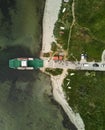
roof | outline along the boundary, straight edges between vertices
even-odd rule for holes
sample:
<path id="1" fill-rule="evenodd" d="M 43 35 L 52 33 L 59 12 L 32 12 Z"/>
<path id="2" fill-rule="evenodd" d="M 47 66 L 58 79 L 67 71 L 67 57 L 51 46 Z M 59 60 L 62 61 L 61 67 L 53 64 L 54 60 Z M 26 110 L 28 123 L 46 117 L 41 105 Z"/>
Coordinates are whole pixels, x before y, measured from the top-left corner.
<path id="1" fill-rule="evenodd" d="M 63 60 L 63 56 L 59 56 L 59 60 Z"/>
<path id="2" fill-rule="evenodd" d="M 54 60 L 59 60 L 58 56 L 54 56 L 53 59 Z"/>
<path id="3" fill-rule="evenodd" d="M 21 66 L 23 67 L 27 67 L 27 62 L 28 61 L 24 60 L 22 61 L 21 62 Z"/>

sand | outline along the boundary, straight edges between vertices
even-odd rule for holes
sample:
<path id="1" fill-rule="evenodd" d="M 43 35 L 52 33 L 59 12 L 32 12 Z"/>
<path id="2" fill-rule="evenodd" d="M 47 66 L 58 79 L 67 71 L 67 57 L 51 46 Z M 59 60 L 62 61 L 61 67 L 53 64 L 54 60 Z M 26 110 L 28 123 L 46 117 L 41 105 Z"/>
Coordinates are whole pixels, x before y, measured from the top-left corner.
<path id="1" fill-rule="evenodd" d="M 42 53 L 46 53 L 51 51 L 51 44 L 54 40 L 55 41 L 53 33 L 54 25 L 58 17 L 58 14 L 61 6 L 62 0 L 46 0 L 45 8 L 44 12 L 43 23 L 43 31 L 42 48 Z M 52 76 L 51 74 L 51 78 L 53 89 L 53 95 L 55 100 L 61 105 L 71 121 L 77 128 L 79 130 L 85 130 L 85 126 L 83 122 L 82 118 L 81 118 L 79 113 L 74 113 L 72 109 L 69 105 L 66 100 L 66 97 L 63 90 L 62 91 L 62 86 L 63 80 L 67 74 L 67 69 L 64 69 L 62 74 L 58 76 Z M 45 68 L 40 69 L 44 71 Z M 41 57 L 41 58 L 45 59 L 42 57 Z"/>
<path id="2" fill-rule="evenodd" d="M 72 109 L 69 105 L 66 100 L 66 96 L 64 95 L 64 91 L 62 89 L 63 80 L 66 76 L 67 75 L 67 71 L 68 70 L 64 69 L 62 74 L 58 76 L 51 76 L 51 78 L 53 89 L 53 94 L 54 98 L 62 107 L 68 116 L 72 123 L 76 126 L 78 130 L 85 130 L 85 128 L 82 118 L 81 118 L 79 113 L 74 113 Z"/>
<path id="3" fill-rule="evenodd" d="M 44 9 L 43 24 L 43 31 L 42 46 L 42 52 L 45 52 L 46 53 L 50 51 L 51 49 L 51 44 L 54 40 L 55 42 L 55 39 L 53 33 L 54 25 L 57 20 L 59 11 L 62 1 L 63 0 L 46 0 L 45 9 Z"/>

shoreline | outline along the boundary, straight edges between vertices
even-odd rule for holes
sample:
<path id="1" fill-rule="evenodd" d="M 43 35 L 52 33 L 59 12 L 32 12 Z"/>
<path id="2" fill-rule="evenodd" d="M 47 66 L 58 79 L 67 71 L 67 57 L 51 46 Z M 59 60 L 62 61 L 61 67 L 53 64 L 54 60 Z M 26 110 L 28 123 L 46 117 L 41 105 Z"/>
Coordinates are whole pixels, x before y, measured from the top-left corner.
<path id="1" fill-rule="evenodd" d="M 55 39 L 53 33 L 54 25 L 56 21 L 58 18 L 58 14 L 61 6 L 62 0 L 56 0 L 58 1 L 50 0 L 46 0 L 44 11 L 43 20 L 43 31 L 42 44 L 42 48 L 41 52 L 44 53 L 50 52 L 51 50 L 51 43 L 56 40 Z M 56 101 L 60 104 L 67 115 L 72 123 L 75 125 L 78 130 L 85 130 L 85 126 L 83 122 L 82 118 L 81 118 L 79 113 L 74 113 L 72 109 L 69 105 L 66 100 L 66 97 L 62 88 L 63 79 L 66 77 L 67 73 L 67 69 L 64 69 L 62 74 L 57 76 L 54 76 L 50 75 L 51 77 L 53 92 L 53 96 L 55 100 Z M 45 72 L 45 68 L 41 68 L 43 69 L 39 69 L 43 72 Z M 44 60 L 44 57 L 40 56 L 42 60 L 43 58 Z"/>
<path id="2" fill-rule="evenodd" d="M 55 39 L 53 33 L 54 25 L 57 19 L 58 19 L 58 15 L 59 11 L 62 1 L 63 0 L 56 0 L 58 1 L 54 0 L 46 0 L 45 5 L 43 17 L 43 30 L 42 35 L 43 33 L 42 40 L 42 52 L 46 53 L 49 52 L 50 52 L 51 48 L 51 43 L 55 41 Z M 55 10 L 54 8 L 55 6 Z"/>

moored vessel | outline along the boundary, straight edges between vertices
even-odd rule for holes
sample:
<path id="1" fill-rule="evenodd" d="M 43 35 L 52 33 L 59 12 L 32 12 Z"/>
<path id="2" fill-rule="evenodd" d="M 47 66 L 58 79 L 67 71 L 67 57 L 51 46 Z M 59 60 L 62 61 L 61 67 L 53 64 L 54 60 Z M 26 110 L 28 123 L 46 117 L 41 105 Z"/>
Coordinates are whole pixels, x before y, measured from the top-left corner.
<path id="1" fill-rule="evenodd" d="M 36 59 L 32 58 L 16 58 L 14 59 L 10 59 L 9 62 L 9 68 L 21 70 L 31 70 L 43 67 L 43 60 L 35 58 Z"/>

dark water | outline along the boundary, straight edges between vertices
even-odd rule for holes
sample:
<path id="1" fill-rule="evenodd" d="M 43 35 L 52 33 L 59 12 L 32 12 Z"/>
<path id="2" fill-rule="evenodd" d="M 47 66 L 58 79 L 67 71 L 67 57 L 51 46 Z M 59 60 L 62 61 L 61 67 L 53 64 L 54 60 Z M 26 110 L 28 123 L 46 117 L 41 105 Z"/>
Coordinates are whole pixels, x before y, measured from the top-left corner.
<path id="1" fill-rule="evenodd" d="M 37 70 L 31 71 L 23 71 L 13 70 L 8 68 L 8 60 L 12 58 L 19 57 L 38 57 L 41 47 L 41 22 L 43 14 L 44 2 L 46 1 L 42 0 L 0 0 L 0 130 L 70 130 L 71 126 L 72 126 L 62 109 L 58 106 L 54 104 L 51 94 L 51 85 L 49 77 L 48 77 Z"/>

